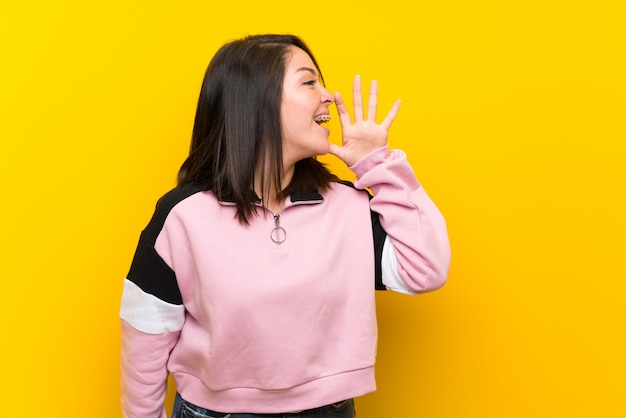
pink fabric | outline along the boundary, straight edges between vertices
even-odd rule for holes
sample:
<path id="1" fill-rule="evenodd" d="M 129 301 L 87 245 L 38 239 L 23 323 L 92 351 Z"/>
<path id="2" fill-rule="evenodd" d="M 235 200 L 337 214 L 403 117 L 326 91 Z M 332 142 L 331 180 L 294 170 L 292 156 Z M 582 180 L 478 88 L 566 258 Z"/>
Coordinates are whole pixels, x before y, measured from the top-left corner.
<path id="1" fill-rule="evenodd" d="M 167 388 L 166 386 L 168 373 L 165 365 L 167 361 L 168 354 L 178 339 L 179 332 L 154 335 L 141 333 L 122 320 L 122 346 L 121 357 L 122 379 L 122 409 L 124 418 L 146 418 L 151 417 L 166 418 L 166 412 L 163 406 Z"/>
<path id="2" fill-rule="evenodd" d="M 420 293 L 436 290 L 445 284 L 450 264 L 450 248 L 445 220 L 438 209 L 414 176 L 403 151 L 397 150 L 388 152 L 386 146 L 367 156 L 350 168 L 359 176 L 354 185 L 359 189 L 370 188 L 374 195 L 370 205 L 372 210 L 380 214 L 381 224 L 393 242 L 401 276 L 406 285 L 415 292 Z"/>
<path id="3" fill-rule="evenodd" d="M 374 290 L 374 257 L 369 207 L 380 214 L 381 222 L 393 244 L 401 277 L 415 293 L 433 290 L 443 285 L 448 271 L 450 254 L 445 221 L 423 190 L 401 151 L 388 152 L 386 147 L 372 153 L 352 167 L 359 177 L 355 183 L 358 188 L 370 187 L 376 196 L 370 201 L 366 193 L 336 183 L 320 203 L 287 201 L 279 222 L 287 234 L 286 242 L 277 246 L 269 237 L 275 221 L 270 213 L 253 218 L 247 227 L 234 219 L 235 207 L 218 203 L 211 192 L 200 192 L 178 203 L 171 211 L 155 244 L 158 254 L 175 272 L 186 311 L 181 332 L 158 335 L 143 334 L 123 321 L 122 383 L 124 417 L 160 418 L 165 416 L 162 407 L 168 370 L 172 373 L 183 398 L 205 408 L 226 412 L 276 413 L 312 408 L 375 391 L 374 371 L 377 337 Z"/>

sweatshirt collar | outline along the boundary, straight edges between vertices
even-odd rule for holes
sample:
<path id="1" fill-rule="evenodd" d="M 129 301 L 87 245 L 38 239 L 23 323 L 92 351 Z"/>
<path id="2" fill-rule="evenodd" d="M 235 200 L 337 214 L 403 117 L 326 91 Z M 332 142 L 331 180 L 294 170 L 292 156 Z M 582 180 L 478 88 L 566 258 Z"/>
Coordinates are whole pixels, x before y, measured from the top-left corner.
<path id="1" fill-rule="evenodd" d="M 315 189 L 312 188 L 307 190 L 301 191 L 296 191 L 289 195 L 289 201 L 292 205 L 299 204 L 311 204 L 322 203 L 324 199 L 322 195 Z M 220 204 L 227 205 L 233 205 L 235 201 L 229 198 L 224 199 L 219 201 Z M 260 197 L 254 193 L 255 199 L 254 203 L 259 205 L 262 203 Z"/>

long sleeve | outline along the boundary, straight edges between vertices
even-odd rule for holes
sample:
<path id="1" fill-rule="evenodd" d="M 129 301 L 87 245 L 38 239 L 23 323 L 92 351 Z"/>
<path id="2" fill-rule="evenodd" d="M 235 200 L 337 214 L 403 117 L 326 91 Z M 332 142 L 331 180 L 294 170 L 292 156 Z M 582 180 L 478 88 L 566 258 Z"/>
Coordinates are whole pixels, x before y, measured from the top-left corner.
<path id="1" fill-rule="evenodd" d="M 185 310 L 175 274 L 170 265 L 161 256 L 155 248 L 156 241 L 162 231 L 165 221 L 173 206 L 183 198 L 194 192 L 190 189 L 176 189 L 160 199 L 151 221 L 141 235 L 129 273 L 125 279 L 120 312 L 122 329 L 121 372 L 122 396 L 122 409 L 125 418 L 166 418 L 163 403 L 166 393 L 166 387 L 168 374 L 167 365 L 170 353 L 178 341 L 182 327 L 185 321 Z"/>
<path id="2" fill-rule="evenodd" d="M 441 213 L 419 183 L 403 151 L 398 150 L 388 151 L 387 147 L 383 147 L 365 156 L 351 168 L 358 177 L 355 182 L 355 186 L 360 189 L 370 188 L 374 195 L 370 203 L 371 210 L 379 214 L 380 222 L 388 237 L 386 249 L 383 253 L 383 282 L 394 281 L 394 275 L 402 281 L 409 293 L 422 293 L 434 290 L 444 285 L 450 267 L 450 248 L 446 224 Z"/>
<path id="3" fill-rule="evenodd" d="M 163 405 L 167 389 L 167 378 L 168 372 L 166 366 L 170 351 L 178 339 L 178 332 L 159 334 L 148 334 L 137 330 L 122 319 L 121 383 L 122 387 L 122 410 L 124 418 L 166 418 L 166 412 Z"/>
<path id="4" fill-rule="evenodd" d="M 184 317 L 184 306 L 166 302 L 144 291 L 136 284 L 127 278 L 124 282 L 124 289 L 120 314 L 121 318 L 122 343 L 121 356 L 121 385 L 122 389 L 121 402 L 124 418 L 165 418 L 166 414 L 163 405 L 166 394 L 168 373 L 167 364 L 171 352 L 178 340 Z"/>

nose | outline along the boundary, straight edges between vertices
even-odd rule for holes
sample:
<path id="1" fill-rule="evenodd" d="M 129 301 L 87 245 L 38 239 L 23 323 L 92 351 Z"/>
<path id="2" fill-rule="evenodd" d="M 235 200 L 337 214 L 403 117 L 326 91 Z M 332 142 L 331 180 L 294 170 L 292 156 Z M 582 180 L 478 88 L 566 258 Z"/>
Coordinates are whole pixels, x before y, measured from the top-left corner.
<path id="1" fill-rule="evenodd" d="M 329 92 L 325 87 L 322 87 L 322 92 L 321 99 L 322 103 L 329 105 L 333 103 L 334 103 L 334 95 Z"/>

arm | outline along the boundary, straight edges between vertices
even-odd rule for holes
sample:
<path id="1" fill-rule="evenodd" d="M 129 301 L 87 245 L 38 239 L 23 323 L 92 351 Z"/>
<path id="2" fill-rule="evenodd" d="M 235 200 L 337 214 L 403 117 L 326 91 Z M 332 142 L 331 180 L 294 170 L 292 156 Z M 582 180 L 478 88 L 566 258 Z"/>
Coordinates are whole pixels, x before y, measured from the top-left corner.
<path id="1" fill-rule="evenodd" d="M 354 171 L 358 178 L 355 182 L 356 188 L 370 188 L 375 195 L 370 202 L 371 210 L 379 214 L 380 222 L 387 235 L 382 254 L 383 283 L 390 289 L 411 294 L 424 292 L 441 287 L 445 282 L 450 264 L 450 250 L 445 221 L 439 211 L 418 182 L 402 151 L 387 151 L 387 141 L 388 131 L 399 111 L 401 101 L 396 101 L 381 123 L 376 124 L 377 102 L 377 83 L 372 80 L 367 108 L 367 115 L 364 114 L 360 78 L 356 76 L 353 85 L 354 123 L 340 94 L 335 92 L 335 99 L 342 129 L 342 146 L 331 144 L 330 152 L 340 158 Z"/>
<path id="2" fill-rule="evenodd" d="M 382 257 L 382 266 L 383 282 L 389 289 L 410 294 L 427 292 L 437 289 L 445 283 L 450 263 L 450 249 L 446 225 L 443 216 L 418 182 L 403 152 L 398 150 L 388 152 L 387 147 L 382 147 L 368 154 L 350 168 L 358 175 L 355 185 L 358 189 L 370 188 L 375 195 L 370 202 L 371 210 L 379 214 L 380 222 L 387 235 Z"/>
<path id="3" fill-rule="evenodd" d="M 125 279 L 120 312 L 122 332 L 121 371 L 122 397 L 122 409 L 124 418 L 166 418 L 163 404 L 167 388 L 167 363 L 170 353 L 177 342 L 185 319 L 185 311 L 174 271 L 170 267 L 159 255 L 153 246 L 172 205 L 165 203 L 159 205 L 148 227 L 142 232 L 129 273 Z"/>
<path id="4" fill-rule="evenodd" d="M 166 302 L 147 292 L 127 278 L 124 282 L 124 288 L 120 314 L 121 318 L 122 336 L 121 364 L 122 408 L 124 418 L 165 418 L 166 414 L 163 405 L 167 389 L 167 363 L 170 353 L 178 340 L 184 319 L 184 306 Z"/>
<path id="5" fill-rule="evenodd" d="M 155 335 L 144 333 L 135 329 L 127 321 L 122 320 L 121 382 L 122 390 L 121 404 L 124 418 L 166 418 L 166 412 L 163 405 L 167 389 L 167 373 L 166 365 L 170 352 L 178 338 L 178 333 L 168 333 Z"/>

